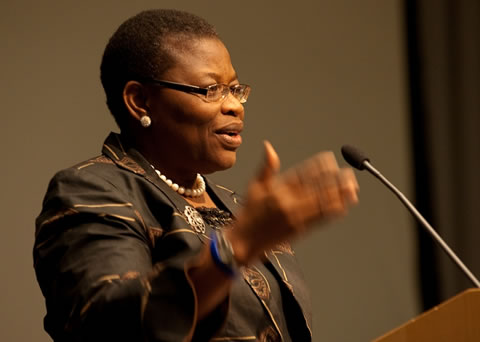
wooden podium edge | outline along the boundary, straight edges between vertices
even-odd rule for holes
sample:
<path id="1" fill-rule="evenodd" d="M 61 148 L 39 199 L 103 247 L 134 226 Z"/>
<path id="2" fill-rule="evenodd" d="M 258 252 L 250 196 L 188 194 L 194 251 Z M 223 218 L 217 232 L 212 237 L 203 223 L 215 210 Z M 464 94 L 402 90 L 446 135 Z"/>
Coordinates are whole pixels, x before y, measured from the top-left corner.
<path id="1" fill-rule="evenodd" d="M 404 330 L 409 326 L 417 323 L 423 320 L 428 316 L 435 315 L 453 303 L 464 300 L 464 298 L 470 295 L 473 296 L 480 296 L 480 289 L 476 288 L 470 288 L 450 298 L 436 306 L 430 309 L 411 319 L 399 326 L 379 337 L 371 341 L 374 342 L 380 342 L 398 333 L 402 330 Z"/>

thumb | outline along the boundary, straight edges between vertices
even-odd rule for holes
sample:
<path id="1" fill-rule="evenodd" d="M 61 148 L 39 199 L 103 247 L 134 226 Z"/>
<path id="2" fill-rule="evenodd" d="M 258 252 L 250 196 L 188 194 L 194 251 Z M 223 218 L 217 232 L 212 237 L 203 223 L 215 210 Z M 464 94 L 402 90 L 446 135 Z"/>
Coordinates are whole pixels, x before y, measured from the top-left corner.
<path id="1" fill-rule="evenodd" d="M 275 150 L 269 141 L 265 140 L 264 143 L 264 161 L 259 173 L 258 179 L 259 181 L 267 184 L 271 183 L 274 177 L 278 171 L 280 166 L 280 161 L 278 156 Z"/>

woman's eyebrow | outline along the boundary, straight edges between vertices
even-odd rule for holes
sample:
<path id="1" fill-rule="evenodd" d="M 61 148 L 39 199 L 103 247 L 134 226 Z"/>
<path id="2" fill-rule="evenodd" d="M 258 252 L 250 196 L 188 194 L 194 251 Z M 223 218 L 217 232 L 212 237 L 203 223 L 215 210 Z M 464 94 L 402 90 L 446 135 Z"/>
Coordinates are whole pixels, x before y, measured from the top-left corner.
<path id="1" fill-rule="evenodd" d="M 210 72 L 206 74 L 213 79 L 217 80 L 221 78 L 221 75 L 214 72 Z M 230 78 L 229 82 L 231 82 L 235 80 L 238 80 L 238 76 L 236 72 L 235 71 L 232 78 Z"/>

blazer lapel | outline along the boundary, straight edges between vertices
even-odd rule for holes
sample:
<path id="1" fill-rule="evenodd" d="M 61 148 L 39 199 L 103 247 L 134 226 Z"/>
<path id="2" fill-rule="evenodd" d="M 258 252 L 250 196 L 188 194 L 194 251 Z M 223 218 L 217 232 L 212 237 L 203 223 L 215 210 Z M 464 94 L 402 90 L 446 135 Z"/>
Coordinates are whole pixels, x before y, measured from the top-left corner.
<path id="1" fill-rule="evenodd" d="M 241 206 L 241 200 L 239 195 L 234 191 L 222 186 L 218 185 L 211 181 L 205 177 L 208 189 L 216 196 L 219 201 L 223 203 L 228 210 L 234 215 L 237 213 Z"/>
<path id="2" fill-rule="evenodd" d="M 277 278 L 282 280 L 281 286 L 286 286 L 293 297 L 298 304 L 303 314 L 306 326 L 312 337 L 312 332 L 311 328 L 312 324 L 311 318 L 312 316 L 309 293 L 308 289 L 302 284 L 305 284 L 302 274 L 299 272 L 299 268 L 293 251 L 289 243 L 281 243 L 271 250 L 265 253 L 267 258 L 273 266 Z M 232 213 L 236 213 L 241 208 L 241 201 L 239 196 L 233 191 L 222 186 L 217 185 L 210 181 L 207 182 L 212 191 L 218 198 Z M 257 293 L 258 289 L 253 286 L 251 281 L 244 275 L 244 279 L 255 293 L 261 299 L 261 294 Z M 270 312 L 270 309 L 265 301 L 261 300 L 262 304 L 266 307 L 266 310 Z M 295 269 L 295 272 L 290 271 Z"/>
<path id="3" fill-rule="evenodd" d="M 273 266 L 278 275 L 278 279 L 281 279 L 283 284 L 279 284 L 287 288 L 299 306 L 304 318 L 307 329 L 309 330 L 310 336 L 312 336 L 312 317 L 311 302 L 309 292 L 293 251 L 289 243 L 285 242 L 278 245 L 266 253 L 266 256 Z M 291 271 L 295 269 L 295 273 Z"/>

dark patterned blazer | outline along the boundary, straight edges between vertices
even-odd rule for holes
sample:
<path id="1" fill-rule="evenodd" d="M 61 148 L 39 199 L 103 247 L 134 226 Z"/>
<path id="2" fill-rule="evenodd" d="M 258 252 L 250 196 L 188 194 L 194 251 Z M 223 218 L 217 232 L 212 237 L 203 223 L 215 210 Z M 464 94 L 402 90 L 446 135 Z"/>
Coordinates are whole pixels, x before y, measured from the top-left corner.
<path id="1" fill-rule="evenodd" d="M 45 329 L 55 341 L 278 341 L 286 340 L 311 341 L 311 313 L 309 297 L 292 250 L 287 243 L 267 252 L 265 262 L 244 268 L 234 282 L 229 298 L 205 319 L 197 321 L 195 291 L 185 271 L 187 262 L 197 254 L 208 240 L 211 229 L 185 200 L 160 180 L 148 162 L 135 149 L 122 147 L 120 135 L 111 133 L 103 146 L 102 155 L 57 173 L 51 181 L 43 203 L 43 209 L 36 222 L 36 236 L 34 248 L 34 262 L 37 278 L 46 301 L 47 314 L 44 320 Z M 207 180 L 207 190 L 216 204 L 233 214 L 239 209 L 239 197 L 233 192 Z"/>

